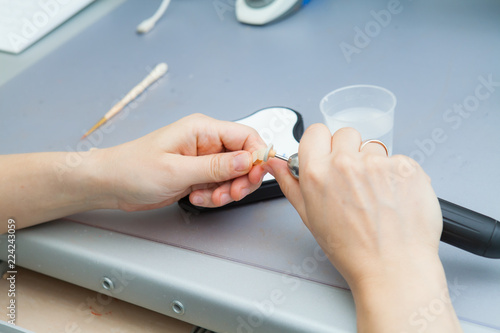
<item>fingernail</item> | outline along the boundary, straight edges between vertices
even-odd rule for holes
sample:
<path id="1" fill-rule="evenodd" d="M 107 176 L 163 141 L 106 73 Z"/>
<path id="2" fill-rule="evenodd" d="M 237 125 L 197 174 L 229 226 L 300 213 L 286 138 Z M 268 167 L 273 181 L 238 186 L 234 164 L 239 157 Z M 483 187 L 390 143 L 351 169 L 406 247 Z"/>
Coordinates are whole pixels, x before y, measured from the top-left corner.
<path id="1" fill-rule="evenodd" d="M 250 158 L 249 154 L 245 153 L 241 153 L 234 157 L 233 162 L 233 166 L 235 171 L 245 171 L 249 169 L 250 163 Z"/>
<path id="2" fill-rule="evenodd" d="M 195 205 L 202 205 L 204 201 L 202 197 L 203 196 L 196 195 L 192 197 L 192 203 Z"/>
<path id="3" fill-rule="evenodd" d="M 221 205 L 225 205 L 229 203 L 230 201 L 231 203 L 231 198 L 229 194 L 225 193 L 223 193 L 222 195 L 221 193 L 220 199 Z"/>
<path id="4" fill-rule="evenodd" d="M 240 197 L 239 200 L 243 199 L 245 197 L 249 194 L 250 194 L 250 189 L 246 188 L 245 188 L 243 189 L 242 189 L 240 193 Z"/>

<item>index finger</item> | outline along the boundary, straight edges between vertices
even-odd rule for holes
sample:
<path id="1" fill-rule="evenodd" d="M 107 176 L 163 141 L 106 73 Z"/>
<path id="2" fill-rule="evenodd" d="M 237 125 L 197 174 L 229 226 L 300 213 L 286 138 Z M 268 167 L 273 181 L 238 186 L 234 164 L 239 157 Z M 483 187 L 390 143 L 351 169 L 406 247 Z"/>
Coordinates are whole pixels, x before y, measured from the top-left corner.
<path id="1" fill-rule="evenodd" d="M 301 165 L 308 163 L 312 159 L 322 157 L 330 154 L 332 150 L 331 145 L 331 134 L 328 128 L 323 124 L 317 123 L 319 124 L 314 124 L 307 128 L 302 137 L 299 146 L 299 160 Z"/>
<path id="2" fill-rule="evenodd" d="M 231 151 L 240 150 L 254 151 L 259 149 L 266 145 L 264 141 L 255 129 L 246 125 L 228 121 L 223 121 L 217 120 L 215 124 L 219 134 L 220 139 L 225 147 Z"/>
<path id="3" fill-rule="evenodd" d="M 176 122 L 170 125 L 177 135 L 170 135 L 169 140 L 169 145 L 173 147 L 174 152 L 187 155 L 205 155 L 219 153 L 227 151 L 235 151 L 244 150 L 252 152 L 265 146 L 265 143 L 256 130 L 248 126 L 228 121 L 217 120 L 211 117 L 201 114 L 194 114 L 183 118 Z"/>

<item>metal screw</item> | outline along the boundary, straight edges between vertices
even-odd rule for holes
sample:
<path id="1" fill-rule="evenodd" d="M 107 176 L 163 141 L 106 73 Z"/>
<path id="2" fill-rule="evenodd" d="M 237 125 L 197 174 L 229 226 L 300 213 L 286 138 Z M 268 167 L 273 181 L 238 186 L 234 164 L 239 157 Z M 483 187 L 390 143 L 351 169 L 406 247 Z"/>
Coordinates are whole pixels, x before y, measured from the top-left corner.
<path id="1" fill-rule="evenodd" d="M 182 315 L 186 312 L 185 311 L 183 304 L 179 301 L 176 300 L 171 303 L 172 309 L 176 314 Z"/>
<path id="2" fill-rule="evenodd" d="M 101 284 L 103 288 L 110 291 L 114 289 L 114 285 L 113 281 L 109 278 L 107 277 L 103 277 L 101 280 Z"/>

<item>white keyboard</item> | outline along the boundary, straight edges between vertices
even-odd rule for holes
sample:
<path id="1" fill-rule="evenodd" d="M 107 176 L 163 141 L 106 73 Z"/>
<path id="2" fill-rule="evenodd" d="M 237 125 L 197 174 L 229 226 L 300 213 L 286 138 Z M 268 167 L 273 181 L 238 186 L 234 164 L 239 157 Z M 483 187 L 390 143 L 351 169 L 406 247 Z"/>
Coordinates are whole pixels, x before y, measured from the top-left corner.
<path id="1" fill-rule="evenodd" d="M 78 12 L 94 0 L 0 0 L 0 51 L 15 53 L 19 53 L 47 34 L 55 28 Z"/>

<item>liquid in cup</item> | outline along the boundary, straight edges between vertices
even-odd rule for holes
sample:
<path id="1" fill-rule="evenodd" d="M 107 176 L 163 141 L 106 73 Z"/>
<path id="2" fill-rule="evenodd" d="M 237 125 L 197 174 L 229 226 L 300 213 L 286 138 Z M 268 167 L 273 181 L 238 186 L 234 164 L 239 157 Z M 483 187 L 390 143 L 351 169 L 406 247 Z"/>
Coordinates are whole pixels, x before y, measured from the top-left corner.
<path id="1" fill-rule="evenodd" d="M 358 85 L 343 88 L 333 91 L 323 98 L 320 104 L 320 108 L 324 116 L 325 122 L 330 131 L 334 133 L 339 129 L 345 127 L 350 127 L 354 128 L 361 133 L 362 140 L 375 139 L 382 141 L 387 146 L 390 156 L 392 153 L 393 131 L 394 108 L 396 104 L 396 98 L 391 92 L 381 87 L 366 85 Z"/>

